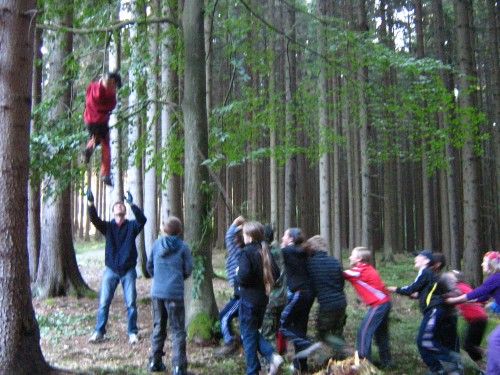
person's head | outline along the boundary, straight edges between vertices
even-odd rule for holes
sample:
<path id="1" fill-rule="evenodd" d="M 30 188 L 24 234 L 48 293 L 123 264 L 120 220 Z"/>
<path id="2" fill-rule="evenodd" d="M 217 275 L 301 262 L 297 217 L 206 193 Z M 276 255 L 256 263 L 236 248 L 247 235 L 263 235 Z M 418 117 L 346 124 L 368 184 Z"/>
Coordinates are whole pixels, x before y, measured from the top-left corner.
<path id="1" fill-rule="evenodd" d="M 414 263 L 415 268 L 420 270 L 421 269 L 432 266 L 434 258 L 433 255 L 432 251 L 428 250 L 422 250 L 415 256 Z"/>
<path id="2" fill-rule="evenodd" d="M 452 272 L 445 272 L 439 277 L 438 284 L 437 286 L 439 290 L 438 293 L 441 294 L 445 294 L 456 289 L 457 279 L 454 273 Z"/>
<path id="3" fill-rule="evenodd" d="M 274 238 L 274 231 L 271 225 L 269 224 L 265 224 L 264 227 L 264 235 L 265 241 L 269 244 L 271 244 L 273 242 Z"/>
<path id="4" fill-rule="evenodd" d="M 119 226 L 125 219 L 126 213 L 127 212 L 125 204 L 121 201 L 118 201 L 113 204 L 112 210 L 115 221 Z"/>
<path id="5" fill-rule="evenodd" d="M 284 247 L 291 245 L 299 245 L 303 243 L 305 239 L 302 232 L 300 228 L 293 227 L 295 228 L 290 228 L 286 230 L 285 230 L 284 234 L 282 238 L 281 246 Z"/>
<path id="6" fill-rule="evenodd" d="M 437 253 L 433 253 L 432 265 L 432 269 L 436 272 L 440 272 L 445 268 L 446 264 L 446 259 L 443 253 L 439 252 L 435 252 Z"/>
<path id="7" fill-rule="evenodd" d="M 484 273 L 491 274 L 500 273 L 500 252 L 496 251 L 488 251 L 483 257 L 482 268 Z"/>
<path id="8" fill-rule="evenodd" d="M 352 251 L 350 257 L 349 256 L 350 265 L 353 266 L 359 263 L 370 263 L 371 261 L 372 254 L 370 250 L 366 247 L 355 247 Z"/>
<path id="9" fill-rule="evenodd" d="M 169 216 L 163 226 L 163 231 L 168 235 L 174 236 L 178 236 L 182 234 L 182 223 L 180 219 L 174 216 Z"/>
<path id="10" fill-rule="evenodd" d="M 242 230 L 244 243 L 247 244 L 254 242 L 260 242 L 264 241 L 264 228 L 262 224 L 258 222 L 252 221 L 254 222 L 244 222 Z"/>
<path id="11" fill-rule="evenodd" d="M 121 88 L 122 84 L 122 82 L 120 74 L 116 72 L 110 72 L 104 76 L 104 84 L 107 88 L 111 88 L 115 90 Z"/>
<path id="12" fill-rule="evenodd" d="M 451 272 L 455 278 L 457 283 L 460 282 L 464 282 L 465 279 L 463 273 L 461 271 L 457 270 L 453 270 L 449 272 Z"/>
<path id="13" fill-rule="evenodd" d="M 327 244 L 324 238 L 319 235 L 315 235 L 307 240 L 304 245 L 304 249 L 308 255 L 310 255 L 316 251 L 323 250 L 323 251 L 327 251 Z"/>

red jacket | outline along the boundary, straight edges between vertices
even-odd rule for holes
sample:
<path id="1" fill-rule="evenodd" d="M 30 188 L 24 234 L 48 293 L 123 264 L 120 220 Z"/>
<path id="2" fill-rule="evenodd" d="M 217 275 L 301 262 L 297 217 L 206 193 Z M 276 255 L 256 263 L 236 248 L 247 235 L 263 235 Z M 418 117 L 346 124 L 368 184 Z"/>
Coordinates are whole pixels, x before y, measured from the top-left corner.
<path id="1" fill-rule="evenodd" d="M 343 272 L 344 278 L 352 284 L 360 298 L 369 306 L 377 306 L 385 303 L 391 301 L 390 293 L 386 288 L 379 274 L 375 268 L 369 264 L 365 263 L 359 263 L 350 269 Z"/>
<path id="2" fill-rule="evenodd" d="M 482 304 L 478 302 L 469 302 L 465 303 L 456 305 L 456 306 L 465 320 L 469 322 L 480 320 L 487 320 L 488 316 Z M 466 294 L 474 290 L 467 284 L 462 282 L 458 282 L 456 287 L 460 290 L 461 294 Z"/>
<path id="3" fill-rule="evenodd" d="M 116 99 L 116 92 L 112 89 L 106 88 L 99 82 L 91 82 L 88 87 L 86 93 L 86 98 L 84 114 L 84 122 L 88 125 L 107 124 L 109 121 L 110 113 L 115 107 L 117 102 Z"/>

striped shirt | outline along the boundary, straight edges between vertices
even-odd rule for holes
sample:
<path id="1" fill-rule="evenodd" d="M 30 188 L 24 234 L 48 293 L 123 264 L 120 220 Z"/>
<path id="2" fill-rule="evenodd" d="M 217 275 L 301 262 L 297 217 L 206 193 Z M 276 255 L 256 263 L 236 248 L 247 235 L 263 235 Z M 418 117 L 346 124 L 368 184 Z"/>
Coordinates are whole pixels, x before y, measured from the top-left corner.
<path id="1" fill-rule="evenodd" d="M 362 299 L 365 304 L 372 307 L 383 304 L 391 300 L 390 295 L 385 286 L 379 274 L 375 268 L 369 264 L 360 262 L 350 269 L 343 272 L 344 278 L 352 284 L 360 298 Z"/>
<path id="2" fill-rule="evenodd" d="M 237 284 L 236 279 L 237 274 L 236 270 L 239 264 L 239 259 L 241 255 L 241 248 L 237 244 L 235 240 L 236 236 L 240 230 L 236 225 L 232 224 L 228 229 L 226 233 L 225 240 L 228 253 L 226 261 L 226 271 L 227 277 L 229 282 L 232 287 L 236 287 Z"/>

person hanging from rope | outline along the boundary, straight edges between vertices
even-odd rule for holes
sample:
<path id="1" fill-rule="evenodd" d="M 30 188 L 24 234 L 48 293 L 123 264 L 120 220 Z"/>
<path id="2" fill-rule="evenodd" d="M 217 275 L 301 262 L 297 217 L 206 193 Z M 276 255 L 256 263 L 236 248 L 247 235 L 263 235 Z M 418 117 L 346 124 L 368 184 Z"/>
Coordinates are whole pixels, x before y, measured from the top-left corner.
<path id="1" fill-rule="evenodd" d="M 108 124 L 111 112 L 115 107 L 117 103 L 116 92 L 120 88 L 122 83 L 120 75 L 114 71 L 106 75 L 98 81 L 92 81 L 88 86 L 86 92 L 85 109 L 83 115 L 85 124 L 90 136 L 84 153 L 86 165 L 90 160 L 91 156 L 96 147 L 100 144 L 102 149 L 101 168 L 101 177 L 104 183 L 109 186 L 114 186 L 110 175 L 111 157 L 109 135 L 109 126 Z"/>

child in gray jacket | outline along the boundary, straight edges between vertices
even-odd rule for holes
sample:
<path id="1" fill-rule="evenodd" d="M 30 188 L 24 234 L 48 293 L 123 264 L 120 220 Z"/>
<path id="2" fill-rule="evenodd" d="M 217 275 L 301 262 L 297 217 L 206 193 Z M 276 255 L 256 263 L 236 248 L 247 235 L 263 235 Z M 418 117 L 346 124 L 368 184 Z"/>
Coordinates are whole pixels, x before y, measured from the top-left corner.
<path id="1" fill-rule="evenodd" d="M 170 327 L 172 338 L 172 375 L 187 375 L 186 341 L 184 295 L 184 280 L 189 277 L 192 271 L 192 257 L 189 247 L 180 237 L 182 233 L 182 222 L 176 217 L 169 217 L 163 229 L 167 235 L 156 240 L 153 246 L 147 264 L 147 270 L 153 278 L 151 293 L 153 314 L 153 330 L 151 338 L 152 348 L 152 355 L 150 359 L 149 370 L 153 372 L 167 370 L 162 361 L 164 343 L 166 338 L 166 330 L 167 320 L 170 319 Z"/>

